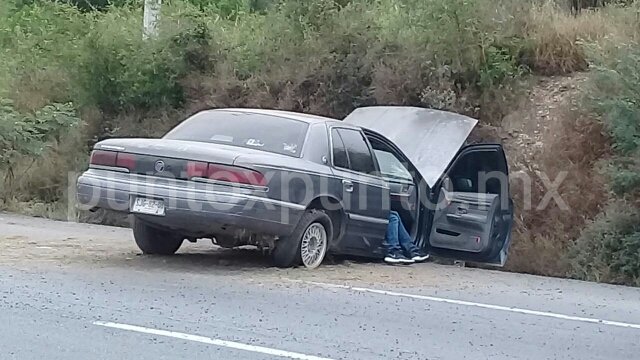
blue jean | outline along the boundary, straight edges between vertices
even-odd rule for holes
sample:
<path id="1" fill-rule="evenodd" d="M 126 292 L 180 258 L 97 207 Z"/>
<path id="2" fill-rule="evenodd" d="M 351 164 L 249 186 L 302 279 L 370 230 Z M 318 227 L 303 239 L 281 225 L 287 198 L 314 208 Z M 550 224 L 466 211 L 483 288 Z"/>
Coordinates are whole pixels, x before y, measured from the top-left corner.
<path id="1" fill-rule="evenodd" d="M 410 252 L 418 249 L 414 242 L 402 223 L 398 213 L 395 211 L 391 211 L 390 213 L 386 236 L 387 250 L 390 254 L 392 251 L 403 250 Z"/>

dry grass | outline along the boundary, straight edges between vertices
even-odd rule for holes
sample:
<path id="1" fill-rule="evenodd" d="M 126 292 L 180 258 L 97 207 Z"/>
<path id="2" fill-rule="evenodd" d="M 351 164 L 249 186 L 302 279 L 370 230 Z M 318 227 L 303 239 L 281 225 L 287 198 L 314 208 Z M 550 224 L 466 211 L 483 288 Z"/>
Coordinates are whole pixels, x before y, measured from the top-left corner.
<path id="1" fill-rule="evenodd" d="M 609 196 L 606 187 L 606 178 L 598 172 L 597 162 L 610 156 L 611 151 L 608 139 L 600 123 L 590 115 L 571 106 L 572 98 L 565 104 L 554 104 L 561 108 L 554 120 L 550 122 L 543 137 L 540 151 L 522 165 L 533 181 L 531 188 L 531 209 L 525 209 L 525 183 L 516 180 L 512 184 L 512 192 L 516 209 L 517 218 L 514 228 L 514 238 L 507 269 L 514 271 L 554 276 L 565 276 L 570 269 L 566 254 L 570 246 L 579 235 L 585 224 L 596 216 L 606 204 Z M 557 192 L 569 209 L 563 209 L 553 199 L 545 208 L 536 209 L 548 191 L 548 188 L 537 174 L 544 173 L 553 182 L 562 171 L 567 173 Z"/>
<path id="2" fill-rule="evenodd" d="M 69 86 L 68 81 L 69 75 L 64 72 L 54 68 L 47 69 L 39 69 L 33 72 L 25 73 L 13 83 L 10 93 L 16 109 L 21 112 L 33 112 L 53 102 L 62 103 L 69 101 Z"/>
<path id="3" fill-rule="evenodd" d="M 630 40 L 637 39 L 639 33 L 637 25 L 640 18 L 640 3 L 636 3 L 627 7 L 610 6 L 602 9 L 583 11 L 576 16 L 561 10 L 551 2 L 530 8 L 524 22 L 523 33 L 527 43 L 521 55 L 521 61 L 536 72 L 545 75 L 555 75 L 587 70 L 588 66 L 587 56 L 583 44 L 596 42 L 612 45 L 623 43 Z"/>
<path id="4" fill-rule="evenodd" d="M 526 106 L 559 105 L 559 113 L 545 133 L 536 140 L 541 142 L 540 149 L 532 151 L 530 146 L 516 141 L 501 126 L 482 125 L 474 129 L 470 137 L 470 142 L 494 142 L 501 141 L 505 144 L 511 172 L 510 193 L 514 202 L 516 218 L 514 223 L 512 244 L 505 270 L 546 276 L 567 277 L 571 270 L 568 253 L 572 245 L 586 225 L 590 223 L 607 205 L 609 194 L 606 187 L 606 177 L 599 173 L 597 163 L 611 155 L 610 143 L 600 123 L 593 117 L 570 107 L 570 103 L 535 103 L 541 99 L 535 99 Z M 561 171 L 566 171 L 567 175 L 558 189 L 558 193 L 569 209 L 560 208 L 553 199 L 542 209 L 537 209 L 548 189 L 537 173 L 542 172 L 547 175 L 552 183 Z M 528 118 L 521 107 L 509 116 L 520 116 L 533 123 L 548 124 L 543 117 Z M 532 180 L 530 185 L 519 179 L 524 172 Z M 522 132 L 534 135 L 533 131 L 527 131 L 525 126 Z M 529 195 L 531 207 L 527 205 Z M 523 155 L 530 151 L 530 156 Z"/>
<path id="5" fill-rule="evenodd" d="M 515 225 L 514 243 L 508 268 L 513 271 L 556 276 L 564 276 L 568 269 L 567 259 L 565 255 L 570 245 L 579 235 L 585 224 L 599 213 L 608 200 L 608 193 L 605 185 L 606 178 L 598 173 L 594 164 L 608 153 L 608 141 L 602 134 L 602 130 L 596 122 L 585 116 L 579 115 L 575 117 L 569 116 L 570 121 L 562 125 L 559 136 L 551 143 L 547 145 L 549 155 L 539 159 L 539 165 L 553 182 L 561 171 L 569 173 L 557 191 L 569 209 L 562 209 L 553 200 L 544 210 L 533 210 L 515 209 L 521 215 Z M 532 204 L 539 204 L 548 190 L 540 178 L 535 178 L 532 190 Z M 522 204 L 518 198 L 522 189 L 515 186 L 516 202 Z"/>

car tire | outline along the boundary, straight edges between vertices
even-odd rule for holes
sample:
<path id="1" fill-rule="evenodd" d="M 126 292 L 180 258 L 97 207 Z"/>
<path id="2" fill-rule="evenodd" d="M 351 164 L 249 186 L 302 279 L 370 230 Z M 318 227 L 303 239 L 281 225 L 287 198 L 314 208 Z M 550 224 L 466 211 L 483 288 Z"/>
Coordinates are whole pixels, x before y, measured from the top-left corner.
<path id="1" fill-rule="evenodd" d="M 271 253 L 272 261 L 277 267 L 286 268 L 296 266 L 302 264 L 306 267 L 311 268 L 317 267 L 323 260 L 327 252 L 330 240 L 332 239 L 333 229 L 332 223 L 330 218 L 323 210 L 310 209 L 305 212 L 291 234 L 283 237 L 278 240 L 275 247 Z M 304 237 L 311 232 L 318 234 L 324 234 L 324 244 L 319 253 L 319 259 L 315 259 L 311 263 L 303 261 L 303 256 L 302 252 Z"/>
<path id="2" fill-rule="evenodd" d="M 179 249 L 183 242 L 184 238 L 166 231 L 161 230 L 148 225 L 136 218 L 134 218 L 133 225 L 133 232 L 135 241 L 140 250 L 145 254 L 154 255 L 172 255 Z"/>

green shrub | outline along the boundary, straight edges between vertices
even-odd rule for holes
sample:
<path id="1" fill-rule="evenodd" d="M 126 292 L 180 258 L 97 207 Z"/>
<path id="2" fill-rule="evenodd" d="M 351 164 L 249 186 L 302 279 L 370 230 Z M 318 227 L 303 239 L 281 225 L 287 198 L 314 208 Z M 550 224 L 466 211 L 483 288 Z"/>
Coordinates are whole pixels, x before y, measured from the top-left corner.
<path id="1" fill-rule="evenodd" d="M 192 71 L 205 71 L 210 65 L 209 34 L 205 24 L 195 18 L 179 15 L 180 27 L 170 25 L 161 27 L 159 38 L 146 41 L 141 36 L 141 18 L 130 9 L 117 9 L 97 18 L 94 30 L 85 38 L 83 52 L 77 77 L 85 90 L 88 97 L 86 102 L 97 105 L 107 113 L 160 108 L 178 108 L 184 103 L 184 95 L 180 82 L 186 74 Z"/>
<path id="2" fill-rule="evenodd" d="M 7 97 L 16 100 L 16 105 L 31 102 L 31 98 L 40 98 L 64 103 L 75 97 L 75 92 L 82 93 L 75 85 L 68 69 L 76 69 L 83 50 L 82 41 L 92 28 L 91 19 L 81 13 L 72 6 L 52 3 L 24 7 L 17 11 L 2 11 L 3 2 L 0 2 L 0 60 L 0 97 Z M 35 104 L 34 109 L 47 104 Z"/>
<path id="3" fill-rule="evenodd" d="M 611 161 L 608 168 L 611 179 L 611 188 L 617 195 L 623 195 L 635 192 L 640 189 L 640 85 L 640 44 L 621 45 L 606 57 L 595 55 L 598 62 L 595 71 L 593 82 L 592 92 L 589 97 L 596 111 L 601 114 L 612 140 L 612 145 L 616 155 Z M 600 54 L 604 52 L 600 49 L 595 49 Z"/>
<path id="4" fill-rule="evenodd" d="M 147 47 L 141 36 L 141 22 L 125 9 L 119 9 L 95 20 L 95 30 L 87 36 L 84 42 L 85 50 L 79 64 L 78 78 L 86 90 L 90 103 L 95 103 L 104 111 L 113 113 L 133 109 L 137 107 L 148 108 L 158 104 L 168 103 L 172 105 L 179 105 L 182 99 L 179 88 L 174 80 L 176 71 L 172 71 L 161 49 L 157 49 L 154 43 Z"/>
<path id="5" fill-rule="evenodd" d="M 492 91 L 522 74 L 517 59 L 521 42 L 513 26 L 508 7 L 512 0 L 471 2 L 462 0 L 450 1 L 380 0 L 339 1 L 329 0 L 275 2 L 266 15 L 252 14 L 251 3 L 238 0 L 203 1 L 195 6 L 179 1 L 166 2 L 163 6 L 160 37 L 151 42 L 142 41 L 140 7 L 112 7 L 104 13 L 81 13 L 66 4 L 40 3 L 24 7 L 6 22 L 11 25 L 0 29 L 0 42 L 5 42 L 11 54 L 6 60 L 21 56 L 25 61 L 17 62 L 26 74 L 46 66 L 59 68 L 72 75 L 75 102 L 84 105 L 96 104 L 108 114 L 170 107 L 181 108 L 186 100 L 182 80 L 195 72 L 212 74 L 218 64 L 231 71 L 240 80 L 278 76 L 282 67 L 302 69 L 309 74 L 308 80 L 330 84 L 324 94 L 336 98 L 345 111 L 359 104 L 371 103 L 374 93 L 384 89 L 373 89 L 373 79 L 393 67 L 395 73 L 404 72 L 409 78 L 397 80 L 406 84 L 401 91 L 410 97 L 403 104 L 423 105 L 422 99 L 434 89 L 447 94 L 468 91 Z M 275 81 L 286 83 L 294 79 L 280 78 Z"/>
<path id="6" fill-rule="evenodd" d="M 634 206 L 625 202 L 619 202 L 613 204 L 584 230 L 569 252 L 572 266 L 572 276 L 579 279 L 594 281 L 640 285 L 640 211 Z"/>
<path id="7" fill-rule="evenodd" d="M 225 19 L 236 20 L 240 16 L 252 10 L 247 1 L 243 0 L 189 0 L 189 2 L 204 11 L 215 12 Z"/>
<path id="8" fill-rule="evenodd" d="M 45 153 L 50 144 L 59 142 L 62 136 L 70 132 L 81 125 L 81 121 L 76 115 L 74 108 L 71 104 L 54 104 L 46 106 L 32 114 L 20 114 L 13 108 L 10 100 L 0 98 L 0 171 L 4 176 L 3 184 L 4 188 L 2 195 L 5 199 L 11 196 L 14 182 L 21 179 L 23 173 L 16 173 L 16 166 L 24 158 L 36 160 Z"/>
<path id="9" fill-rule="evenodd" d="M 640 210 L 637 205 L 637 199 L 640 192 L 640 85 L 640 45 L 635 43 L 617 45 L 611 49 L 596 47 L 590 49 L 595 63 L 592 82 L 587 98 L 595 111 L 599 114 L 610 136 L 614 154 L 604 167 L 610 179 L 609 186 L 619 200 L 612 205 L 597 219 L 585 229 L 571 250 L 572 276 L 582 279 L 640 285 Z"/>

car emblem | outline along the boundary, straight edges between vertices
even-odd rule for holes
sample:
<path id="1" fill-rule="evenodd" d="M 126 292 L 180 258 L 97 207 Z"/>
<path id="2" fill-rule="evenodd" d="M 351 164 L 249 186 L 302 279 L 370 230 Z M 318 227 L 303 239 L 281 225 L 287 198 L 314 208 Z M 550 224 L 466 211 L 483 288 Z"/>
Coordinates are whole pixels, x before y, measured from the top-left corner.
<path id="1" fill-rule="evenodd" d="M 163 172 L 165 169 L 165 164 L 162 160 L 158 160 L 157 162 L 156 160 L 154 167 L 157 173 L 158 172 Z"/>

